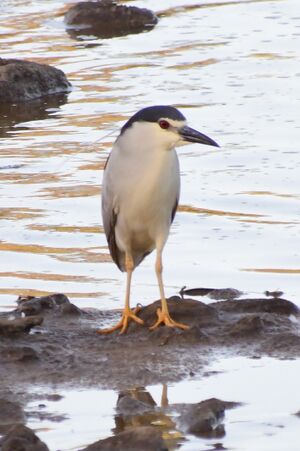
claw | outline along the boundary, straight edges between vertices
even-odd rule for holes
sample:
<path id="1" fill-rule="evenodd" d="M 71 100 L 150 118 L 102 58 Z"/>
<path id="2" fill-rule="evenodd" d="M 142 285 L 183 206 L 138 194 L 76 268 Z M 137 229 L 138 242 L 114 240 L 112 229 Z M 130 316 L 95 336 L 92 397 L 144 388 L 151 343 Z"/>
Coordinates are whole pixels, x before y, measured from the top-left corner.
<path id="1" fill-rule="evenodd" d="M 152 330 L 156 329 L 159 325 L 163 324 L 169 327 L 178 328 L 185 330 L 189 329 L 190 327 L 189 326 L 182 323 L 179 323 L 173 320 L 170 316 L 168 312 L 163 312 L 161 308 L 158 308 L 156 312 L 158 317 L 157 321 L 148 329 Z"/>
<path id="2" fill-rule="evenodd" d="M 122 334 L 126 333 L 130 319 L 142 325 L 144 324 L 144 321 L 136 315 L 141 309 L 142 308 L 138 306 L 133 310 L 127 309 L 125 308 L 122 315 L 121 320 L 114 326 L 110 328 L 102 329 L 97 330 L 97 333 L 102 334 L 108 334 L 120 329 L 120 334 Z"/>

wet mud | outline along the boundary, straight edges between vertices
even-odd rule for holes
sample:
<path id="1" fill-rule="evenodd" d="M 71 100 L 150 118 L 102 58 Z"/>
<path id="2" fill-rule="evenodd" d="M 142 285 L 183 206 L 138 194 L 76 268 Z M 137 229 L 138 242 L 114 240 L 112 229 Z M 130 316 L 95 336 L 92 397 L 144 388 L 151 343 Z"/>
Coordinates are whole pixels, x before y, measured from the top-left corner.
<path id="1" fill-rule="evenodd" d="M 0 365 L 1 371 L 0 404 L 0 433 L 6 434 L 0 443 L 1 450 L 14 448 L 4 447 L 3 440 L 8 440 L 17 424 L 25 424 L 29 417 L 47 418 L 47 412 L 25 412 L 24 407 L 34 395 L 29 393 L 27 387 L 36 385 L 57 384 L 61 387 L 72 386 L 88 387 L 93 386 L 118 390 L 119 396 L 117 407 L 115 436 L 89 445 L 86 450 L 120 449 L 130 442 L 131 449 L 139 449 L 141 441 L 147 442 L 149 447 L 144 449 L 167 449 L 162 438 L 161 431 L 150 431 L 153 419 L 158 415 L 166 415 L 169 407 L 166 396 L 162 398 L 162 404 L 159 408 L 143 388 L 148 385 L 174 382 L 197 375 L 205 377 L 205 366 L 222 353 L 258 358 L 268 356 L 284 359 L 292 359 L 300 356 L 299 311 L 295 304 L 282 298 L 236 299 L 231 289 L 223 292 L 226 299 L 208 304 L 194 299 L 177 296 L 168 299 L 170 313 L 174 320 L 190 325 L 188 331 L 162 327 L 150 332 L 149 328 L 155 321 L 160 300 L 141 308 L 139 315 L 144 321 L 144 327 L 131 322 L 125 335 L 115 333 L 101 336 L 96 331 L 118 322 L 120 311 L 102 311 L 95 309 L 78 309 L 63 293 L 38 298 L 30 297 L 19 298 L 17 308 L 13 311 L 0 314 Z M 190 434 L 218 437 L 224 435 L 223 417 L 225 409 L 235 407 L 231 402 L 218 400 L 207 400 L 196 404 L 171 406 L 178 414 L 176 421 L 180 430 Z M 44 399 L 60 400 L 60 394 L 45 393 Z M 132 434 L 127 425 L 139 425 L 139 434 Z M 152 419 L 144 424 L 145 413 Z M 222 292 L 217 289 L 216 296 L 219 300 Z M 127 387 L 141 387 L 134 392 Z M 65 418 L 48 418 L 58 422 Z M 45 449 L 43 444 L 38 443 L 38 449 Z M 143 418 L 141 425 L 138 418 Z M 150 435 L 152 440 L 145 438 Z"/>

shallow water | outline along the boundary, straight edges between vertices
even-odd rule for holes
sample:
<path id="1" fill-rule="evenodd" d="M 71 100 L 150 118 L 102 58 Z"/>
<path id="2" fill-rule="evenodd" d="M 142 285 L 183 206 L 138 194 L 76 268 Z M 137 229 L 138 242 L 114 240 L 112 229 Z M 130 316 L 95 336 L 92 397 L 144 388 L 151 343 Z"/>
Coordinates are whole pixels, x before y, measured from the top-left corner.
<path id="1" fill-rule="evenodd" d="M 65 72 L 74 88 L 68 97 L 62 96 L 0 111 L 0 191 L 0 309 L 10 309 L 18 295 L 63 292 L 80 307 L 119 308 L 123 305 L 124 277 L 109 259 L 100 212 L 100 196 L 103 165 L 119 128 L 130 115 L 143 106 L 160 103 L 178 106 L 193 126 L 215 139 L 222 147 L 218 149 L 190 145 L 179 150 L 182 176 L 181 202 L 164 254 L 165 282 L 168 296 L 177 292 L 183 287 L 233 287 L 252 295 L 258 295 L 267 290 L 281 290 L 287 298 L 300 305 L 299 220 L 300 203 L 299 158 L 300 127 L 298 117 L 300 69 L 299 57 L 300 15 L 298 0 L 190 1 L 165 0 L 159 3 L 160 22 L 152 32 L 106 40 L 90 38 L 74 40 L 64 31 L 63 14 L 72 1 L 47 0 L 8 0 L 1 3 L 0 41 L 1 57 L 27 59 L 56 66 Z M 169 402 L 198 401 L 214 396 L 230 400 L 245 401 L 246 405 L 227 412 L 224 445 L 230 449 L 261 450 L 281 450 L 283 440 L 289 450 L 294 450 L 299 419 L 291 414 L 300 408 L 295 376 L 300 362 L 250 361 L 235 359 L 212 366 L 226 372 L 200 381 L 188 381 L 169 388 Z M 116 394 L 112 392 L 69 391 L 61 402 L 53 404 L 53 410 L 65 413 L 71 418 L 59 424 L 31 424 L 53 449 L 71 449 L 109 435 L 112 427 Z M 153 269 L 154 258 L 152 254 L 137 270 L 134 279 L 132 302 L 149 303 L 159 296 Z M 127 2 L 156 10 L 158 2 L 148 0 Z M 88 402 L 89 423 L 81 423 L 85 413 L 82 409 L 82 399 Z M 186 450 L 195 450 L 194 438 L 181 446 Z M 197 440 L 197 449 L 207 449 L 211 442 Z M 149 387 L 158 400 L 161 387 Z M 61 448 L 67 430 L 69 439 L 65 448 Z M 280 386 L 292 391 L 284 396 Z M 260 390 L 253 390 L 253 376 Z M 105 411 L 100 409 L 105 398 Z"/>
<path id="2" fill-rule="evenodd" d="M 299 52 L 300 14 L 297 0 L 221 2 L 165 1 L 161 3 L 159 24 L 152 32 L 105 40 L 92 39 L 74 40 L 64 31 L 63 14 L 70 1 L 10 1 L 1 5 L 1 56 L 23 58 L 54 65 L 65 71 L 74 88 L 65 104 L 61 98 L 22 110 L 17 106 L 2 123 L 0 178 L 1 184 L 0 252 L 1 271 L 0 297 L 2 306 L 11 305 L 18 294 L 64 292 L 81 305 L 119 308 L 123 303 L 124 277 L 108 259 L 100 211 L 100 189 L 103 165 L 118 129 L 130 115 L 142 106 L 159 103 L 179 105 L 191 124 L 218 141 L 223 147 L 219 150 L 193 144 L 179 150 L 182 175 L 181 206 L 164 253 L 165 280 L 168 296 L 175 293 L 184 285 L 221 287 L 232 286 L 252 294 L 280 288 L 291 301 L 299 302 L 299 141 L 300 133 L 297 110 L 299 98 Z M 158 297 L 152 255 L 141 266 L 134 277 L 133 300 L 146 303 Z M 157 10 L 156 1 L 133 2 Z"/>
<path id="3" fill-rule="evenodd" d="M 166 388 L 170 409 L 165 413 L 157 413 L 157 418 L 147 418 L 147 414 L 142 415 L 135 421 L 147 425 L 154 424 L 163 430 L 171 450 L 176 443 L 181 445 L 180 449 L 184 451 L 203 451 L 214 448 L 213 444 L 222 443 L 223 449 L 234 450 L 280 451 L 284 449 L 295 451 L 299 449 L 299 418 L 295 414 L 299 411 L 300 397 L 298 387 L 299 361 L 280 361 L 268 358 L 256 360 L 238 357 L 219 360 L 208 368 L 207 376 L 201 379 L 185 381 Z M 51 450 L 68 451 L 81 448 L 88 444 L 111 435 L 118 429 L 117 414 L 115 409 L 118 393 L 108 390 L 65 390 L 63 399 L 57 402 L 43 401 L 44 408 L 39 407 L 40 401 L 30 403 L 27 407 L 27 411 L 46 411 L 54 416 L 64 415 L 68 418 L 61 422 L 31 420 L 29 424 L 48 445 Z M 202 438 L 187 434 L 176 424 L 176 403 L 196 403 L 213 397 L 228 401 L 234 401 L 242 404 L 236 408 L 226 411 L 224 420 L 225 436 L 216 438 Z M 159 407 L 161 403 L 163 386 L 149 386 L 144 389 L 151 395 Z M 48 393 L 48 387 L 36 393 Z"/>

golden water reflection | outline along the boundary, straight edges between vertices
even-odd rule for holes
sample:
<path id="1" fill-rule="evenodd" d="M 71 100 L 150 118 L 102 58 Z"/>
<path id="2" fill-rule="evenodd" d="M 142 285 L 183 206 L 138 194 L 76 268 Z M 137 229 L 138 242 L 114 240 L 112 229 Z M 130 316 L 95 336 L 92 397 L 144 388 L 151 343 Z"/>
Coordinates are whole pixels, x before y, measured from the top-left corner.
<path id="1" fill-rule="evenodd" d="M 0 272 L 0 277 L 7 278 L 16 278 L 33 280 L 36 279 L 40 280 L 57 281 L 63 281 L 67 282 L 72 281 L 76 281 L 81 283 L 97 281 L 97 279 L 92 277 L 71 275 L 62 274 L 46 273 L 20 272 Z"/>
<path id="2" fill-rule="evenodd" d="M 88 292 L 102 293 L 104 284 L 107 293 L 104 308 L 111 308 L 123 283 L 123 276 L 112 263 L 106 245 L 101 216 L 101 180 L 106 158 L 120 127 L 141 106 L 153 104 L 172 104 L 182 109 L 192 126 L 214 137 L 222 145 L 218 153 L 199 146 L 188 146 L 178 151 L 182 174 L 182 200 L 164 254 L 166 286 L 171 295 L 183 285 L 196 286 L 199 276 L 206 286 L 233 286 L 243 291 L 279 288 L 297 298 L 299 288 L 294 281 L 299 267 L 299 160 L 297 152 L 299 137 L 297 92 L 299 77 L 297 35 L 300 25 L 294 0 L 262 0 L 197 2 L 193 3 L 170 0 L 166 8 L 148 0 L 145 6 L 158 11 L 159 25 L 149 33 L 102 41 L 91 37 L 81 44 L 69 38 L 63 23 L 63 16 L 70 2 L 31 2 L 3 2 L 2 58 L 22 58 L 57 66 L 65 72 L 73 87 L 73 92 L 18 105 L 0 106 L 1 163 L 0 168 L 0 247 L 2 292 L 29 290 L 48 293 L 63 288 L 62 281 L 73 285 L 68 291 L 81 296 L 82 286 L 92 280 L 93 288 Z M 139 268 L 134 279 L 138 299 L 150 303 L 157 295 L 156 281 L 152 278 L 151 255 Z M 256 277 L 260 271 L 264 277 Z"/>
<path id="3" fill-rule="evenodd" d="M 226 211 L 209 209 L 201 208 L 193 206 L 185 205 L 181 205 L 178 207 L 178 211 L 182 212 L 186 212 L 204 214 L 215 216 L 219 216 L 238 217 L 243 217 L 241 218 L 248 217 L 262 217 L 263 215 L 251 213 L 247 213 L 235 212 Z"/>
<path id="4" fill-rule="evenodd" d="M 111 258 L 109 254 L 99 252 L 100 247 L 82 248 L 53 247 L 34 244 L 8 243 L 10 242 L 0 241 L 0 251 L 35 254 L 49 255 L 52 257 L 62 261 L 72 261 L 92 263 L 106 262 L 110 262 Z"/>
<path id="5" fill-rule="evenodd" d="M 243 268 L 240 270 L 250 272 L 265 273 L 284 274 L 294 274 L 296 275 L 300 274 L 300 269 L 282 268 Z"/>
<path id="6" fill-rule="evenodd" d="M 30 296 L 39 297 L 54 294 L 53 289 L 52 291 L 40 290 L 36 289 L 18 288 L 0 288 L 0 295 L 8 295 L 9 297 L 16 296 Z M 98 298 L 104 295 L 106 293 L 100 292 L 81 292 L 83 293 L 77 292 L 70 292 L 66 290 L 63 294 L 64 294 L 71 299 L 93 299 Z"/>

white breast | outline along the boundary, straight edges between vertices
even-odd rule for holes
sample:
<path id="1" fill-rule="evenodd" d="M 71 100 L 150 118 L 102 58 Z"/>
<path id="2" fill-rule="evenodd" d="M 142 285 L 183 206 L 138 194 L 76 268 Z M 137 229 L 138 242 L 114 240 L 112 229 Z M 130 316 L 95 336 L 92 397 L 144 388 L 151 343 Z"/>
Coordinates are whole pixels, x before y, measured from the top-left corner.
<path id="1" fill-rule="evenodd" d="M 121 136 L 116 142 L 110 156 L 109 162 L 105 172 L 103 183 L 103 196 L 109 196 L 112 200 L 112 206 L 117 216 L 117 222 L 115 231 L 117 244 L 124 252 L 129 245 L 139 248 L 141 252 L 150 251 L 159 243 L 164 244 L 167 238 L 171 222 L 172 211 L 179 197 L 180 183 L 178 158 L 175 149 L 168 150 L 157 148 L 155 141 L 147 139 L 147 136 L 143 136 L 143 152 L 140 148 L 140 144 L 137 139 L 131 140 L 126 135 L 126 147 Z"/>

